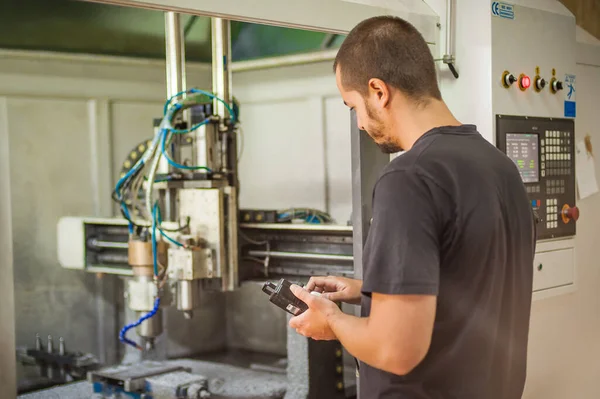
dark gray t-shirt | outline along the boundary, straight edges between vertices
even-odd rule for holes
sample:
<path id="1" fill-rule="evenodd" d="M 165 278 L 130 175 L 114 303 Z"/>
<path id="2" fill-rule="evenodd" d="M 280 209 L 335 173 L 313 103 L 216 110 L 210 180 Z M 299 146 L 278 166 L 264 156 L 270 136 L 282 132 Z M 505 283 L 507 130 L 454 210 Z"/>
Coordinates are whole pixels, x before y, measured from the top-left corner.
<path id="1" fill-rule="evenodd" d="M 455 127 L 439 127 L 424 134 L 409 151 L 395 159 L 386 166 L 374 189 L 373 217 L 363 257 L 363 316 L 369 316 L 372 293 L 436 295 L 438 301 L 431 346 L 424 360 L 409 375 L 399 376 L 379 370 L 362 363 L 360 367 L 360 399 L 521 399 L 525 381 L 527 345 L 532 289 L 533 258 L 535 250 L 535 231 L 533 215 L 522 180 L 513 162 L 481 136 L 472 124 Z"/>

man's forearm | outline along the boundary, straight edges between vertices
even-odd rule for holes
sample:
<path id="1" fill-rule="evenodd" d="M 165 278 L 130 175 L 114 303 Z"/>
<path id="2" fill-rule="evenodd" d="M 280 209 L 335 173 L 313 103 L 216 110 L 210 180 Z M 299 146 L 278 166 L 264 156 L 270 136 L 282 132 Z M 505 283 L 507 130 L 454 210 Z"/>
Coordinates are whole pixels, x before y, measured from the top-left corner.
<path id="1" fill-rule="evenodd" d="M 395 372 L 395 366 L 390 364 L 390 358 L 386 343 L 378 338 L 377 334 L 369 330 L 369 318 L 362 318 L 346 314 L 340 311 L 340 312 L 328 318 L 330 327 L 338 339 L 350 354 L 361 361 L 377 368 L 391 372 Z"/>

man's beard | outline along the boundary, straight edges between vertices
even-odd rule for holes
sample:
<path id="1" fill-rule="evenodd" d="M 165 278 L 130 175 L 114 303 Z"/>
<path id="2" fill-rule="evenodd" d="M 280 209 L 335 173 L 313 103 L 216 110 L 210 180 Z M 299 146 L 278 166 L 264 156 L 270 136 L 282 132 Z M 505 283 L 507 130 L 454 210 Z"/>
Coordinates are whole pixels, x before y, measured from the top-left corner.
<path id="1" fill-rule="evenodd" d="M 404 150 L 397 144 L 393 142 L 389 137 L 385 137 L 383 124 L 373 111 L 368 102 L 365 103 L 367 115 L 370 120 L 369 128 L 367 132 L 374 141 L 378 146 L 383 153 L 387 154 L 391 154 L 399 152 Z"/>

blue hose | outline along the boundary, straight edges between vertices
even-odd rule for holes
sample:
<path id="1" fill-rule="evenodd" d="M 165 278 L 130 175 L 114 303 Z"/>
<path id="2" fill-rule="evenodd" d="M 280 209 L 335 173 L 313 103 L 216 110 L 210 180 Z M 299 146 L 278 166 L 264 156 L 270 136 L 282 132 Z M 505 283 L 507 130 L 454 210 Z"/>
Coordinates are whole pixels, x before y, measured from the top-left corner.
<path id="1" fill-rule="evenodd" d="M 127 325 L 122 328 L 119 334 L 119 340 L 123 343 L 132 346 L 137 349 L 142 350 L 142 349 L 138 344 L 131 340 L 126 337 L 126 334 L 129 330 L 138 326 L 144 321 L 156 315 L 159 308 L 160 302 L 160 298 L 157 297 L 153 308 L 150 312 L 143 316 L 135 322 Z"/>

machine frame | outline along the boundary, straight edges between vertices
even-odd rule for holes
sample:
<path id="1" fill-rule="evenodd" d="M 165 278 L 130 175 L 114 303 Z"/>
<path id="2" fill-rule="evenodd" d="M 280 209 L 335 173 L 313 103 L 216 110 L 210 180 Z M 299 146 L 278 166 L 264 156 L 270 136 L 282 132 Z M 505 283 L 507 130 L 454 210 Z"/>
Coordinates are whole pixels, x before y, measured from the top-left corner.
<path id="1" fill-rule="evenodd" d="M 358 4 L 354 2 L 339 1 L 329 4 L 324 8 L 322 2 L 315 0 L 286 4 L 284 8 L 277 0 L 259 0 L 260 5 L 237 0 L 227 2 L 172 0 L 150 0 L 146 1 L 128 0 L 91 0 L 95 2 L 155 9 L 195 15 L 204 15 L 221 18 L 327 32 L 345 34 L 359 22 L 364 19 L 375 15 L 394 14 L 412 21 L 422 33 L 429 44 L 435 49 L 439 33 L 439 19 L 424 2 L 416 2 L 411 5 L 412 10 L 404 9 L 394 9 Z M 362 249 L 369 227 L 372 190 L 380 169 L 390 161 L 389 156 L 382 153 L 372 141 L 356 127 L 355 116 L 351 113 L 352 123 L 351 131 L 352 143 L 351 151 L 353 187 L 352 191 L 353 211 L 352 218 L 353 228 L 354 275 L 357 279 L 362 277 Z M 9 314 L 2 318 L 2 324 L 11 330 L 14 325 L 14 315 Z M 9 262 L 11 270 L 13 262 Z"/>

